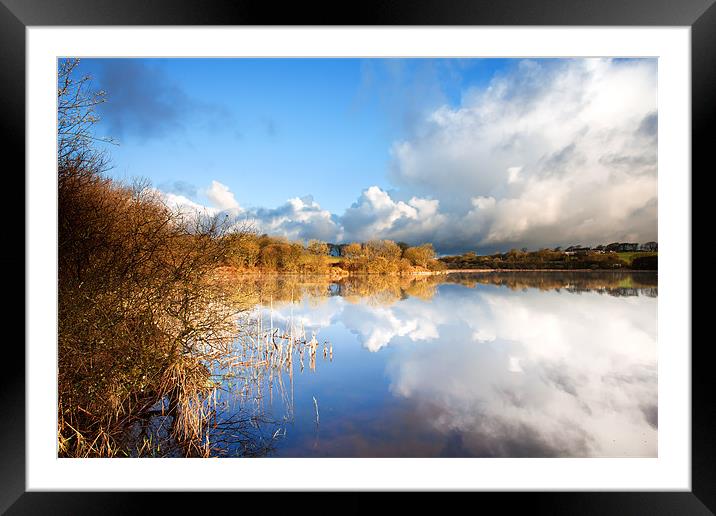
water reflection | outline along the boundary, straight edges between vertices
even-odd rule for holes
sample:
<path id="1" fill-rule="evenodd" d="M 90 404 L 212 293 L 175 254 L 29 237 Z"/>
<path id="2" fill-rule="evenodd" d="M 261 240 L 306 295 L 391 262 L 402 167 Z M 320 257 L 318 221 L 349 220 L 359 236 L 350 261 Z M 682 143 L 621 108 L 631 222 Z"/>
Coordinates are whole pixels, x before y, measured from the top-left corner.
<path id="1" fill-rule="evenodd" d="M 612 272 L 604 271 L 582 272 L 564 272 L 547 271 L 543 272 L 510 272 L 454 273 L 442 275 L 414 276 L 365 275 L 346 277 L 333 282 L 325 276 L 309 276 L 270 274 L 262 275 L 246 275 L 236 285 L 234 295 L 248 307 L 260 304 L 295 302 L 308 298 L 313 305 L 318 305 L 328 297 L 339 296 L 351 302 L 361 302 L 366 300 L 371 304 L 391 304 L 410 297 L 429 300 L 436 294 L 439 285 L 456 284 L 471 288 L 481 285 L 498 285 L 514 290 L 537 289 L 542 291 L 555 290 L 566 290 L 570 292 L 595 292 L 615 296 L 636 296 L 641 295 L 654 297 L 658 295 L 657 274 L 652 272 Z"/>
<path id="2" fill-rule="evenodd" d="M 331 342 L 336 358 L 291 377 L 291 417 L 275 447 L 274 456 L 309 456 L 428 457 L 432 456 L 527 457 L 657 456 L 657 349 L 656 342 L 657 284 L 654 273 L 520 273 L 462 274 L 414 278 L 374 277 L 350 277 L 334 285 L 319 279 L 272 277 L 248 287 L 256 293 L 252 301 L 261 305 L 261 316 L 277 325 L 294 324 Z M 316 424 L 316 413 L 320 405 L 320 425 Z M 269 404 L 268 410 L 285 410 Z"/>

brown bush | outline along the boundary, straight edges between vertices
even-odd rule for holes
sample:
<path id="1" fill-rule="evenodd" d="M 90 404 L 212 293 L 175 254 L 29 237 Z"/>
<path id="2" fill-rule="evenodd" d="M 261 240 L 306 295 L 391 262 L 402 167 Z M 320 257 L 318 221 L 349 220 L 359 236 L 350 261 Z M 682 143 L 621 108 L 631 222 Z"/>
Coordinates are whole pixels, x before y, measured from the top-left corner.
<path id="1" fill-rule="evenodd" d="M 217 220 L 195 218 L 185 219 L 171 212 L 152 189 L 140 186 L 126 187 L 85 169 L 61 168 L 59 172 L 58 327 L 59 451 L 62 456 L 111 455 L 128 452 L 127 429 L 158 401 L 167 398 L 174 409 L 173 435 L 178 441 L 193 442 L 201 432 L 201 422 L 195 416 L 197 407 L 208 388 L 209 373 L 203 361 L 227 346 L 233 334 L 233 312 L 220 285 L 212 280 L 212 272 L 226 251 Z"/>

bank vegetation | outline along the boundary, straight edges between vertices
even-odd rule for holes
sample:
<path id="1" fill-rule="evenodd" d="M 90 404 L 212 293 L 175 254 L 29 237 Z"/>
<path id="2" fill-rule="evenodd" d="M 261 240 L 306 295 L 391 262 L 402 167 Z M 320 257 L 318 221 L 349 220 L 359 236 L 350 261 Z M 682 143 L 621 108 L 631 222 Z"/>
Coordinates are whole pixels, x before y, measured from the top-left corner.
<path id="1" fill-rule="evenodd" d="M 104 101 L 104 93 L 91 90 L 88 77 L 76 77 L 77 60 L 67 60 L 59 66 L 58 97 L 58 456 L 67 457 L 153 456 L 157 455 L 206 456 L 212 452 L 208 424 L 215 409 L 212 405 L 213 384 L 209 365 L 229 349 L 236 333 L 236 314 L 243 308 L 213 273 L 228 251 L 225 229 L 216 218 L 183 217 L 166 207 L 154 189 L 142 184 L 125 185 L 105 176 L 109 164 L 93 130 L 96 106 Z M 158 412 L 163 416 L 165 442 L 152 441 L 152 434 L 141 431 Z"/>
<path id="2" fill-rule="evenodd" d="M 450 270 L 463 270 L 467 269 L 480 270 L 631 270 L 650 270 L 654 271 L 658 269 L 658 257 L 656 252 L 622 253 L 617 252 L 589 251 L 574 253 L 566 252 L 559 249 L 542 249 L 534 251 L 513 249 L 505 253 L 496 253 L 488 255 L 479 255 L 474 252 L 469 252 L 459 255 L 440 257 L 440 261 Z"/>

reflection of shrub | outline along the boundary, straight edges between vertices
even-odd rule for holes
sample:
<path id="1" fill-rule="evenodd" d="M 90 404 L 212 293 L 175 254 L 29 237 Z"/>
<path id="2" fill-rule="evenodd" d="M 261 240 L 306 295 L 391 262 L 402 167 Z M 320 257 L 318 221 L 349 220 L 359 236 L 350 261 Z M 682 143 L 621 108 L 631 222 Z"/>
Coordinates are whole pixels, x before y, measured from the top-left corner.
<path id="1" fill-rule="evenodd" d="M 639 270 L 658 270 L 658 255 L 652 255 L 650 256 L 645 256 L 635 257 L 632 261 L 631 268 Z"/>

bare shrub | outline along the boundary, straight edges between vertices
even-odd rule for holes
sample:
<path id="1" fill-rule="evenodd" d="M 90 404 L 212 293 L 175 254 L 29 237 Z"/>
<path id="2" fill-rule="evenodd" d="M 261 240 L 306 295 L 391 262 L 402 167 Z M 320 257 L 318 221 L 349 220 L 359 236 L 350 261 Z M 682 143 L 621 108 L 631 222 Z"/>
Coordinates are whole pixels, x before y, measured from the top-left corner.
<path id="1" fill-rule="evenodd" d="M 153 190 L 142 186 L 128 187 L 84 170 L 62 170 L 63 179 L 59 189 L 59 375 L 61 452 L 68 455 L 101 454 L 92 444 L 99 439 L 107 442 L 106 450 L 123 448 L 119 442 L 127 426 L 161 398 L 169 397 L 176 412 L 175 437 L 185 440 L 199 438 L 201 431 L 198 403 L 211 387 L 205 362 L 216 354 L 225 352 L 235 334 L 234 310 L 220 282 L 214 280 L 213 272 L 225 253 L 226 240 L 221 238 L 223 229 L 215 219 L 181 217 L 168 209 Z"/>

